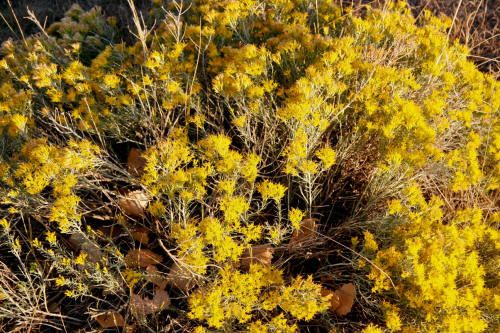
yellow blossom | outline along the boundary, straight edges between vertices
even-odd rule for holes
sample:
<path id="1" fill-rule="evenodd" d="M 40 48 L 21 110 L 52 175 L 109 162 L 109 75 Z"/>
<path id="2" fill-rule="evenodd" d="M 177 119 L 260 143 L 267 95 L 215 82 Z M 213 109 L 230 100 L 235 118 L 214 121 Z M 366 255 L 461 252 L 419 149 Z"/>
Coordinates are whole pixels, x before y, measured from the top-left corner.
<path id="1" fill-rule="evenodd" d="M 272 199 L 276 201 L 277 202 L 284 196 L 285 192 L 288 188 L 278 183 L 274 183 L 267 180 L 263 180 L 265 181 L 257 185 L 257 189 L 262 196 L 263 201 L 268 201 L 266 200 Z"/>

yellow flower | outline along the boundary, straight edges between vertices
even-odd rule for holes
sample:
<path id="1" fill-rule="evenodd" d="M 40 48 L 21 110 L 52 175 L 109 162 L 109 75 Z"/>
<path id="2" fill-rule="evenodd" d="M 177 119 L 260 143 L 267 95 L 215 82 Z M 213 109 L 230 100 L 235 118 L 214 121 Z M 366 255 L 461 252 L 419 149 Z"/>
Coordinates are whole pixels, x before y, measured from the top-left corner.
<path id="1" fill-rule="evenodd" d="M 392 215 L 392 214 L 396 214 L 402 211 L 402 207 L 401 202 L 400 200 L 392 200 L 388 202 L 388 213 Z"/>
<path id="2" fill-rule="evenodd" d="M 378 249 L 378 245 L 375 240 L 374 237 L 374 235 L 368 231 L 365 231 L 363 232 L 364 236 L 364 247 L 369 250 L 372 251 L 377 251 Z"/>
<path id="3" fill-rule="evenodd" d="M 12 244 L 12 246 L 14 249 L 19 251 L 21 248 L 20 241 L 19 243 L 19 238 L 16 237 Z"/>
<path id="4" fill-rule="evenodd" d="M 202 326 L 198 326 L 194 329 L 193 333 L 205 333 L 207 332 L 205 328 Z"/>
<path id="5" fill-rule="evenodd" d="M 238 221 L 241 215 L 249 209 L 249 205 L 246 200 L 242 197 L 226 197 L 222 199 L 220 204 L 220 208 L 224 213 L 225 220 L 230 223 L 238 224 Z"/>
<path id="6" fill-rule="evenodd" d="M 159 217 L 166 213 L 166 209 L 164 205 L 161 201 L 156 201 L 154 202 L 149 204 L 148 209 L 149 212 L 155 216 Z"/>
<path id="7" fill-rule="evenodd" d="M 11 118 L 11 121 L 9 129 L 9 135 L 11 136 L 15 136 L 20 132 L 24 131 L 28 118 L 23 115 L 15 113 Z"/>
<path id="8" fill-rule="evenodd" d="M 66 280 L 64 276 L 60 275 L 56 278 L 55 284 L 56 282 L 56 285 L 60 287 L 65 285 L 66 284 Z"/>
<path id="9" fill-rule="evenodd" d="M 243 164 L 243 166 L 241 172 L 244 177 L 250 182 L 254 182 L 258 174 L 258 165 L 261 161 L 260 156 L 254 153 L 250 153 L 246 158 Z"/>
<path id="10" fill-rule="evenodd" d="M 223 157 L 229 152 L 229 148 L 231 144 L 231 140 L 229 137 L 219 134 L 221 135 L 211 135 L 204 139 L 200 141 L 200 145 L 206 152 L 208 157 L 212 159 L 216 155 Z"/>
<path id="11" fill-rule="evenodd" d="M 232 120 L 232 122 L 235 126 L 240 127 L 244 127 L 244 126 L 246 122 L 246 118 L 248 118 L 244 115 L 242 115 Z"/>
<path id="12" fill-rule="evenodd" d="M 314 174 L 318 172 L 317 165 L 314 161 L 310 160 L 307 160 L 302 163 L 299 166 L 300 171 L 301 171 L 306 174 Z"/>
<path id="13" fill-rule="evenodd" d="M 257 185 L 257 189 L 262 196 L 263 201 L 267 201 L 269 199 L 274 199 L 277 203 L 284 196 L 285 192 L 288 188 L 278 183 L 274 183 L 267 180 L 263 180 L 265 181 Z"/>
<path id="14" fill-rule="evenodd" d="M 235 189 L 235 185 L 236 185 L 234 180 L 223 180 L 225 181 L 221 181 L 217 186 L 219 190 L 226 194 L 231 195 L 232 195 Z"/>
<path id="15" fill-rule="evenodd" d="M 386 318 L 386 322 L 387 328 L 392 332 L 401 330 L 400 329 L 402 324 L 397 310 L 395 307 L 390 307 L 392 308 L 385 313 Z"/>
<path id="16" fill-rule="evenodd" d="M 10 222 L 9 222 L 5 219 L 0 219 L 0 226 L 1 226 L 6 230 L 4 231 L 8 231 L 10 228 Z"/>
<path id="17" fill-rule="evenodd" d="M 34 238 L 32 242 L 32 245 L 37 248 L 41 246 L 41 243 L 38 238 Z"/>
<path id="18" fill-rule="evenodd" d="M 51 232 L 47 231 L 46 234 L 46 240 L 52 245 L 54 245 L 55 244 L 57 239 L 56 236 L 55 232 Z"/>
<path id="19" fill-rule="evenodd" d="M 367 327 L 362 330 L 362 333 L 380 333 L 384 332 L 377 326 L 372 325 L 374 324 L 369 324 Z"/>
<path id="20" fill-rule="evenodd" d="M 320 159 L 323 164 L 324 168 L 327 169 L 331 167 L 331 166 L 335 164 L 336 156 L 336 152 L 332 149 L 329 147 L 325 147 L 318 150 L 315 155 Z"/>
<path id="21" fill-rule="evenodd" d="M 305 215 L 300 209 L 296 208 L 292 208 L 289 212 L 289 220 L 294 228 L 297 230 L 301 229 L 300 228 L 300 224 L 302 220 Z"/>
<path id="22" fill-rule="evenodd" d="M 66 267 L 70 266 L 71 263 L 71 259 L 66 257 L 65 257 L 61 259 L 61 265 L 65 266 Z"/>
<path id="23" fill-rule="evenodd" d="M 120 79 L 118 76 L 111 74 L 109 74 L 104 76 L 104 84 L 109 87 L 113 89 L 120 84 Z"/>
<path id="24" fill-rule="evenodd" d="M 283 237 L 283 233 L 280 227 L 278 226 L 273 226 L 268 230 L 269 239 L 273 244 L 277 245 L 280 243 L 281 243 Z"/>
<path id="25" fill-rule="evenodd" d="M 67 290 L 65 291 L 65 295 L 68 297 L 73 297 L 75 294 L 75 290 L 71 289 L 73 290 Z"/>
<path id="26" fill-rule="evenodd" d="M 77 265 L 85 265 L 86 260 L 87 256 L 87 253 L 83 252 L 74 260 L 74 263 Z"/>

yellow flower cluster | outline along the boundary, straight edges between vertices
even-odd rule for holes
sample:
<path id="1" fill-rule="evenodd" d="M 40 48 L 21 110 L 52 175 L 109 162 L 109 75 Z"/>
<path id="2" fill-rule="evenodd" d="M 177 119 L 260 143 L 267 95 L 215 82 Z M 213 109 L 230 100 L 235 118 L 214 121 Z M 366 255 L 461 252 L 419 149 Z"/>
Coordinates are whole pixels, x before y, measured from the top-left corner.
<path id="1" fill-rule="evenodd" d="M 392 240 L 376 253 L 374 263 L 368 277 L 374 281 L 373 292 L 391 291 L 393 282 L 397 292 L 405 300 L 400 304 L 386 305 L 386 324 L 391 330 L 410 329 L 429 331 L 464 332 L 483 332 L 488 326 L 488 318 L 498 317 L 500 309 L 492 300 L 500 287 L 500 283 L 488 283 L 488 276 L 495 276 L 499 270 L 498 252 L 500 248 L 500 232 L 477 206 L 459 210 L 450 218 L 445 217 L 442 207 L 444 202 L 437 197 L 425 200 L 418 186 L 414 184 L 405 188 L 403 200 L 396 205 L 392 202 L 390 212 L 402 219 L 401 224 L 395 231 Z M 398 312 L 403 312 L 403 304 L 418 312 L 424 320 L 416 322 L 411 318 L 399 318 Z M 378 246 L 372 234 L 365 232 L 365 248 L 371 251 L 376 251 Z"/>
<path id="2" fill-rule="evenodd" d="M 67 147 L 60 147 L 50 144 L 44 138 L 27 142 L 22 148 L 16 159 L 12 159 L 9 168 L 9 172 L 4 175 L 4 180 L 8 187 L 17 191 L 22 190 L 28 195 L 38 195 L 51 184 L 54 199 L 51 205 L 50 220 L 58 223 L 61 232 L 68 232 L 73 222 L 80 220 L 78 205 L 80 198 L 74 194 L 72 190 L 77 183 L 78 177 L 82 177 L 87 171 L 95 167 L 98 160 L 99 148 L 86 140 L 78 142 L 70 141 Z M 8 195 L 2 200 L 8 200 Z M 22 187 L 16 186 L 22 183 Z"/>
<path id="3" fill-rule="evenodd" d="M 219 271 L 219 277 L 211 287 L 194 293 L 189 300 L 191 310 L 189 316 L 194 319 L 205 320 L 210 327 L 221 328 L 224 322 L 231 320 L 236 320 L 240 323 L 247 323 L 252 320 L 254 312 L 265 309 L 270 312 L 279 306 L 298 319 L 310 320 L 315 314 L 328 308 L 328 297 L 321 297 L 321 287 L 313 283 L 310 277 L 305 280 L 299 277 L 288 286 L 284 286 L 281 272 L 271 267 L 266 267 L 259 265 L 251 265 L 248 273 L 241 273 L 228 266 Z M 264 324 L 260 319 L 249 324 L 248 331 L 253 332 L 267 332 L 266 328 L 276 328 L 288 332 L 295 332 L 297 327 L 287 324 L 286 318 L 281 314 Z"/>
<path id="4" fill-rule="evenodd" d="M 467 59 L 468 51 L 462 44 L 449 42 L 446 31 L 452 22 L 432 17 L 427 11 L 416 21 L 405 3 L 388 2 L 384 8 L 374 9 L 368 6 L 362 17 L 337 6 L 334 0 L 198 0 L 189 2 L 153 0 L 151 16 L 156 19 L 154 28 L 145 27 L 135 44 L 118 43 L 114 19 L 106 19 L 98 8 L 85 13 L 77 5 L 42 34 L 31 36 L 22 41 L 7 40 L 0 49 L 0 131 L 3 147 L 0 153 L 0 203 L 9 217 L 0 221 L 7 233 L 17 233 L 9 239 L 16 254 L 28 246 L 53 261 L 58 272 L 47 279 L 66 289 L 67 297 L 76 297 L 107 285 L 126 299 L 122 286 L 134 287 L 144 280 L 140 271 L 124 267 L 124 260 L 111 239 L 92 231 L 93 217 L 81 219 L 83 205 L 98 216 L 128 231 L 139 220 L 120 215 L 110 218 L 99 214 L 111 206 L 108 194 L 122 188 L 141 191 L 147 199 L 140 218 L 149 232 L 169 245 L 179 264 L 191 272 L 200 289 L 186 294 L 189 314 L 181 319 L 224 331 L 296 332 L 299 320 L 305 322 L 327 309 L 329 298 L 321 296 L 321 286 L 309 278 L 286 276 L 269 257 L 268 265 L 240 265 L 246 251 L 267 241 L 277 245 L 299 230 L 304 217 L 322 216 L 328 192 L 345 180 L 344 164 L 376 180 L 380 175 L 416 181 L 405 187 L 385 188 L 392 196 L 380 228 L 364 232 L 363 255 L 371 260 L 362 262 L 373 285 L 372 292 L 387 295 L 381 305 L 386 327 L 368 325 L 362 332 L 401 331 L 477 332 L 497 329 L 500 303 L 498 277 L 499 238 L 496 202 L 500 180 L 500 82 L 481 72 Z M 39 218 L 57 222 L 59 232 L 82 236 L 83 248 L 73 256 L 66 253 L 56 231 Z M 124 169 L 124 146 L 133 144 L 143 148 L 135 178 Z M 19 220 L 29 220 L 44 232 L 45 239 L 31 238 L 12 226 Z M 352 186 L 358 212 L 376 184 L 370 183 L 358 199 L 357 183 Z M 370 218 L 379 213 L 379 205 L 370 206 Z M 112 273 L 109 258 L 117 270 Z"/>

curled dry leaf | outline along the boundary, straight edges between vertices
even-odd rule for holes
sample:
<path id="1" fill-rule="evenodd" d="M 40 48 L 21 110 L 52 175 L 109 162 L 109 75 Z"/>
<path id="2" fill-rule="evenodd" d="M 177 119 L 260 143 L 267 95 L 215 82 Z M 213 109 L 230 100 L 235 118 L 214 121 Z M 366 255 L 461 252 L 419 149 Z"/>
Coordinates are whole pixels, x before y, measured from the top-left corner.
<path id="1" fill-rule="evenodd" d="M 149 199 L 147 195 L 141 190 L 137 190 L 129 193 L 124 198 L 119 200 L 118 204 L 126 215 L 144 217 L 144 210 L 148 203 Z"/>
<path id="2" fill-rule="evenodd" d="M 290 240 L 288 244 L 292 247 L 301 247 L 305 243 L 314 239 L 316 230 L 317 230 L 316 218 L 310 218 L 308 219 L 303 219 L 300 224 L 300 228 L 294 231 Z"/>
<path id="3" fill-rule="evenodd" d="M 245 270 L 249 269 L 251 264 L 259 263 L 265 266 L 270 266 L 273 255 L 273 249 L 271 244 L 264 244 L 262 245 L 257 245 L 246 249 L 243 253 L 240 262 L 240 267 Z"/>
<path id="4" fill-rule="evenodd" d="M 161 289 L 165 289 L 167 282 L 165 278 L 161 276 L 159 271 L 155 265 L 150 265 L 145 268 L 148 275 L 147 274 L 146 280 L 154 284 L 159 288 Z"/>
<path id="5" fill-rule="evenodd" d="M 343 286 L 335 291 L 338 296 L 340 300 L 340 306 L 336 308 L 335 313 L 338 315 L 345 315 L 350 312 L 354 303 L 356 291 L 353 283 L 344 284 Z"/>
<path id="6" fill-rule="evenodd" d="M 152 314 L 163 310 L 167 308 L 170 304 L 170 299 L 168 293 L 164 290 L 155 287 L 154 295 L 152 299 L 148 298 L 143 298 L 136 294 L 132 294 L 129 305 L 132 313 L 137 316 Z"/>
<path id="7" fill-rule="evenodd" d="M 141 177 L 144 172 L 145 164 L 146 166 L 147 161 L 142 155 L 144 151 L 140 149 L 136 148 L 131 148 L 131 149 L 128 156 L 127 163 L 128 172 L 133 176 L 136 177 Z"/>
<path id="8" fill-rule="evenodd" d="M 121 314 L 114 312 L 110 311 L 105 313 L 101 314 L 95 318 L 97 322 L 101 325 L 102 328 L 121 327 L 125 325 L 125 321 Z"/>
<path id="9" fill-rule="evenodd" d="M 196 285 L 196 281 L 194 280 L 194 276 L 184 265 L 180 265 L 175 262 L 171 267 L 167 277 L 170 283 L 177 288 L 185 292 L 189 291 L 191 289 Z"/>
<path id="10" fill-rule="evenodd" d="M 160 264 L 163 260 L 162 256 L 151 251 L 147 249 L 131 249 L 125 257 L 125 262 L 128 267 L 133 266 L 146 267 L 150 265 Z"/>

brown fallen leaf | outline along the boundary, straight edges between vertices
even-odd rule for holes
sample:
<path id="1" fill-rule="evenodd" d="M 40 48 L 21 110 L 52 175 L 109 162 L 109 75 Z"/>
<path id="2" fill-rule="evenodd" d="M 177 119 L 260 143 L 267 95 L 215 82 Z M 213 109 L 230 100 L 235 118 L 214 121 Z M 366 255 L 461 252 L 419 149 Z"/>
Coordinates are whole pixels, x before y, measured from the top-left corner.
<path id="1" fill-rule="evenodd" d="M 128 326 L 124 327 L 124 331 L 122 332 L 127 333 L 135 333 L 137 329 L 137 325 L 135 323 L 131 325 L 126 325 Z"/>
<path id="2" fill-rule="evenodd" d="M 167 277 L 170 283 L 177 288 L 185 292 L 186 292 L 193 288 L 196 284 L 193 274 L 184 266 L 182 264 L 180 265 L 174 262 L 174 263 L 171 267 Z"/>
<path id="3" fill-rule="evenodd" d="M 161 263 L 163 260 L 162 256 L 151 251 L 147 249 L 131 249 L 125 257 L 125 262 L 128 267 L 132 266 L 147 267 L 147 266 Z"/>
<path id="4" fill-rule="evenodd" d="M 149 242 L 149 236 L 147 228 L 141 227 L 137 227 L 139 228 L 135 228 L 133 232 L 132 230 L 132 237 L 139 242 L 144 245 L 147 245 Z"/>
<path id="5" fill-rule="evenodd" d="M 143 298 L 136 294 L 132 294 L 129 305 L 132 313 L 136 316 L 152 314 L 163 310 L 167 308 L 170 304 L 170 299 L 168 293 L 164 290 L 155 287 L 154 295 L 152 299 L 148 298 Z"/>
<path id="6" fill-rule="evenodd" d="M 259 263 L 265 266 L 270 266 L 273 255 L 273 249 L 271 244 L 264 244 L 262 245 L 258 245 L 245 249 L 242 255 L 240 262 L 240 267 L 245 270 L 249 270 L 251 264 Z"/>
<path id="7" fill-rule="evenodd" d="M 128 156 L 127 162 L 128 172 L 134 177 L 141 177 L 144 172 L 145 164 L 146 166 L 147 160 L 141 155 L 145 152 L 143 150 L 136 148 L 131 148 L 131 149 Z"/>
<path id="8" fill-rule="evenodd" d="M 87 260 L 92 263 L 95 263 L 99 261 L 103 258 L 103 254 L 101 250 L 98 245 L 86 238 L 83 233 L 78 232 L 72 234 L 67 240 L 72 249 L 76 252 L 82 251 L 87 254 Z"/>
<path id="9" fill-rule="evenodd" d="M 136 190 L 125 195 L 125 198 L 119 199 L 118 204 L 126 215 L 144 217 L 145 215 L 144 210 L 148 203 L 149 199 L 147 195 L 141 190 Z"/>
<path id="10" fill-rule="evenodd" d="M 122 315 L 116 312 L 115 312 L 110 311 L 105 313 L 101 314 L 95 318 L 97 322 L 101 325 L 102 328 L 121 327 L 125 325 L 125 321 Z"/>
<path id="11" fill-rule="evenodd" d="M 97 228 L 97 232 L 101 235 L 108 238 L 114 239 L 123 235 L 125 235 L 124 231 L 124 227 L 118 224 L 115 224 L 111 226 L 104 226 Z"/>
<path id="12" fill-rule="evenodd" d="M 161 289 L 165 289 L 167 284 L 167 283 L 166 279 L 162 276 L 161 276 L 159 271 L 155 265 L 150 265 L 146 267 L 146 272 L 149 274 L 146 276 L 146 280 L 154 284 L 159 288 Z"/>
<path id="13" fill-rule="evenodd" d="M 289 244 L 292 248 L 301 247 L 305 243 L 314 239 L 315 237 L 315 233 L 317 229 L 316 218 L 310 218 L 308 219 L 304 219 L 301 221 L 299 230 L 294 230 L 291 238 Z"/>
<path id="14" fill-rule="evenodd" d="M 335 292 L 338 296 L 340 300 L 340 306 L 336 307 L 335 313 L 338 315 L 345 315 L 350 312 L 354 303 L 355 299 L 356 292 L 355 287 L 353 283 L 349 283 L 341 286 L 341 288 L 337 289 Z"/>
<path id="15" fill-rule="evenodd" d="M 340 306 L 341 302 L 340 303 L 340 298 L 335 291 L 326 288 L 322 288 L 321 293 L 322 296 L 326 296 L 331 295 L 331 297 L 329 301 L 330 303 L 329 309 L 331 312 L 335 312 L 336 309 Z"/>
<path id="16" fill-rule="evenodd" d="M 54 313 L 60 313 L 61 311 L 59 306 L 57 302 L 50 302 L 49 304 L 48 302 L 47 309 L 48 311 Z"/>

